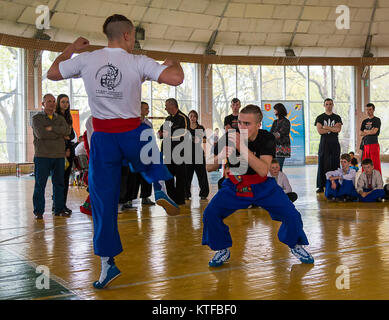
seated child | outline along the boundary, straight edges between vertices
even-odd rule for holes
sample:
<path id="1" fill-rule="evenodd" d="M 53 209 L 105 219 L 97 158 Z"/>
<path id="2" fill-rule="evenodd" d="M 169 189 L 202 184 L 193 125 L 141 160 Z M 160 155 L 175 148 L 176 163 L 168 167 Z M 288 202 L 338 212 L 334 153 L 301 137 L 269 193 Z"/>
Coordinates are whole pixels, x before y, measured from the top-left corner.
<path id="1" fill-rule="evenodd" d="M 375 201 L 379 202 L 384 201 L 385 197 L 385 193 L 384 189 L 383 180 L 381 175 L 379 171 L 374 169 L 373 161 L 369 158 L 365 158 L 362 162 L 363 171 L 358 179 L 356 189 L 359 195 L 359 201 L 366 202 L 375 202 Z"/>
<path id="2" fill-rule="evenodd" d="M 354 169 L 357 173 L 359 169 L 358 162 L 358 161 L 355 157 L 351 159 L 351 163 L 350 168 Z"/>
<path id="3" fill-rule="evenodd" d="M 298 197 L 296 193 L 292 191 L 289 181 L 285 173 L 281 172 L 279 162 L 275 159 L 271 160 L 270 175 L 275 179 L 277 183 L 283 190 L 286 194 L 292 203 L 296 201 Z"/>
<path id="4" fill-rule="evenodd" d="M 330 171 L 326 173 L 326 182 L 325 195 L 328 200 L 349 201 L 357 200 L 358 195 L 355 189 L 355 179 L 356 171 L 350 167 L 351 162 L 351 158 L 349 154 L 342 154 L 340 162 L 342 167 L 334 171 Z"/>

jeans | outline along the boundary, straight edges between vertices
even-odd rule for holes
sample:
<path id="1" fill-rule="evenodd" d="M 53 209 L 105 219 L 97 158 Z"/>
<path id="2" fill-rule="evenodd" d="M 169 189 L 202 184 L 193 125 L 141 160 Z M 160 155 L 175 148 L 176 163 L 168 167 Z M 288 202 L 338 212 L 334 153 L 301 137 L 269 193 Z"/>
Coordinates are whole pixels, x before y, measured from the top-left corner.
<path id="1" fill-rule="evenodd" d="M 64 169 L 65 163 L 64 158 L 54 158 L 34 157 L 34 161 L 35 167 L 34 171 L 35 175 L 35 183 L 34 187 L 33 200 L 34 214 L 43 214 L 45 210 L 45 190 L 48 178 L 52 171 L 53 196 L 54 206 L 54 210 L 56 214 L 64 210 Z"/>

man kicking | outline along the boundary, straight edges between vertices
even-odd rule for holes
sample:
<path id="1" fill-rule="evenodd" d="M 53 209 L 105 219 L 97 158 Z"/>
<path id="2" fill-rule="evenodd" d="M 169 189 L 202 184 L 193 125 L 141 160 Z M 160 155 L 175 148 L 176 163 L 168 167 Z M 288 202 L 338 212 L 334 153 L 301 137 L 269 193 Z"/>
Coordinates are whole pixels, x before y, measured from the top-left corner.
<path id="1" fill-rule="evenodd" d="M 140 137 L 142 132 L 150 127 L 140 122 L 141 107 L 141 86 L 144 79 L 175 86 L 180 85 L 185 77 L 179 62 L 167 59 L 162 65 L 147 56 L 131 54 L 135 41 L 135 29 L 133 23 L 124 16 L 116 14 L 107 18 L 103 26 L 103 31 L 108 40 L 108 46 L 102 49 L 83 53 L 71 59 L 73 53 L 82 51 L 89 46 L 89 41 L 81 37 L 67 47 L 50 68 L 47 75 L 48 79 L 56 81 L 81 76 L 84 82 L 93 119 L 94 132 L 91 138 L 89 172 L 89 187 L 91 203 L 93 209 L 94 243 L 94 253 L 101 257 L 102 268 L 99 280 L 93 283 L 95 288 L 102 289 L 121 274 L 114 262 L 114 257 L 123 251 L 118 230 L 117 220 L 120 189 L 121 165 L 123 160 L 127 160 L 137 172 L 141 172 L 147 182 L 154 184 L 156 202 L 164 207 L 169 215 L 179 214 L 179 208 L 162 190 L 163 182 L 172 178 L 166 167 L 162 164 L 160 155 L 160 162 L 146 165 L 140 159 L 141 149 L 150 141 L 141 141 Z M 152 143 L 156 143 L 155 138 Z"/>
<path id="2" fill-rule="evenodd" d="M 303 229 L 303 225 L 300 214 L 274 178 L 267 176 L 272 160 L 275 155 L 275 137 L 267 131 L 260 129 L 263 116 L 259 107 L 255 105 L 248 105 L 240 111 L 238 123 L 241 134 L 228 132 L 227 145 L 219 146 L 214 150 L 222 150 L 220 154 L 213 156 L 213 162 L 207 165 L 207 171 L 213 171 L 217 169 L 221 160 L 225 158 L 231 160 L 232 148 L 239 153 L 240 163 L 235 165 L 229 164 L 229 171 L 228 178 L 223 182 L 222 187 L 216 194 L 205 209 L 203 217 L 203 232 L 202 245 L 208 245 L 212 250 L 217 251 L 208 266 L 215 267 L 220 266 L 230 258 L 230 249 L 232 241 L 228 226 L 222 221 L 237 210 L 248 208 L 252 203 L 268 211 L 273 220 L 282 222 L 278 234 L 279 240 L 289 246 L 292 253 L 303 263 L 313 264 L 314 260 L 311 255 L 302 245 L 308 245 L 308 241 Z M 243 161 L 247 162 L 248 168 L 246 173 L 233 174 Z M 247 145 L 240 142 L 240 136 L 246 132 L 248 140 Z M 219 143 L 223 142 L 222 138 Z"/>

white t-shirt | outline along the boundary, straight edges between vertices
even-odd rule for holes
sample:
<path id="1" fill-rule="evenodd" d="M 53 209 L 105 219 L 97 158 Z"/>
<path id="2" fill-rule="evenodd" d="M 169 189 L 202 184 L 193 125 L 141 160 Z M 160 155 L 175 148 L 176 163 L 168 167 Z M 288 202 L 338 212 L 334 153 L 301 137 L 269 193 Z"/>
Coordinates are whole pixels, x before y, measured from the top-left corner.
<path id="1" fill-rule="evenodd" d="M 76 146 L 75 151 L 75 156 L 86 155 L 87 155 L 84 144 L 84 142 L 81 142 Z"/>
<path id="2" fill-rule="evenodd" d="M 144 55 L 133 55 L 120 48 L 105 48 L 91 52 L 84 52 L 73 58 L 59 63 L 59 69 L 61 74 L 64 79 L 75 77 L 82 77 L 87 94 L 92 116 L 99 119 L 106 119 L 123 118 L 123 119 L 140 117 L 141 101 L 141 85 L 144 80 L 148 80 L 157 81 L 162 71 L 167 67 Z"/>
<path id="3" fill-rule="evenodd" d="M 89 147 L 90 150 L 91 146 L 91 137 L 94 131 L 92 119 L 92 116 L 89 116 L 87 120 L 85 126 L 86 126 L 87 136 L 88 143 Z"/>

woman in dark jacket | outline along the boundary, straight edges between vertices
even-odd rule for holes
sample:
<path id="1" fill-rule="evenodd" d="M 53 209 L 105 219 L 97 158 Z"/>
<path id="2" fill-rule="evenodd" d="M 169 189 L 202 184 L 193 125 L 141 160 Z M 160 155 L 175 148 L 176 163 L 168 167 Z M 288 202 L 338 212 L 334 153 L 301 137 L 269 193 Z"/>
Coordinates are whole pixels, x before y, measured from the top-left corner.
<path id="1" fill-rule="evenodd" d="M 67 123 L 72 129 L 70 135 L 65 137 L 65 150 L 68 149 L 70 150 L 70 155 L 66 157 L 69 164 L 65 170 L 64 179 L 64 201 L 65 205 L 64 210 L 69 213 L 73 212 L 66 205 L 69 186 L 69 180 L 75 155 L 75 144 L 71 141 L 75 138 L 75 134 L 72 125 L 73 123 L 70 111 L 70 107 L 69 98 L 66 94 L 60 94 L 57 98 L 56 113 L 64 117 Z"/>
<path id="2" fill-rule="evenodd" d="M 190 121 L 190 125 L 189 130 L 192 136 L 192 162 L 185 165 L 186 169 L 187 178 L 186 195 L 186 199 L 189 199 L 191 196 L 191 185 L 194 172 L 196 172 L 200 188 L 200 195 L 201 200 L 206 200 L 209 194 L 209 187 L 204 152 L 201 144 L 206 143 L 205 128 L 198 123 L 198 114 L 195 110 L 191 110 L 188 115 Z M 201 163 L 195 163 L 197 162 L 203 162 Z"/>
<path id="3" fill-rule="evenodd" d="M 291 157 L 290 134 L 290 121 L 286 118 L 287 112 L 285 107 L 282 103 L 277 103 L 274 107 L 274 113 L 277 118 L 273 123 L 270 132 L 275 136 L 276 140 L 276 158 L 280 165 L 280 171 L 282 171 L 283 166 L 285 159 Z"/>

